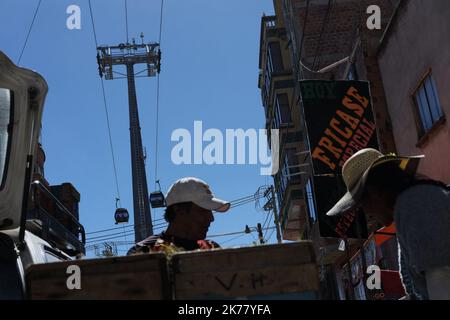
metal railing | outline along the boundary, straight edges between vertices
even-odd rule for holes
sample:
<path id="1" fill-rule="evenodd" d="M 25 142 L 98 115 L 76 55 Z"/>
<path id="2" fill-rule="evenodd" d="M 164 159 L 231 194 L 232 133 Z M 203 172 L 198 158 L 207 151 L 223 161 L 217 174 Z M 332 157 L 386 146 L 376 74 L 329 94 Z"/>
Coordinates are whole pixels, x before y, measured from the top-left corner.
<path id="1" fill-rule="evenodd" d="M 58 198 L 39 181 L 34 181 L 31 185 L 32 204 L 34 204 L 34 208 L 27 213 L 27 220 L 34 219 L 40 220 L 42 223 L 42 237 L 46 240 L 51 233 L 60 243 L 65 245 L 68 244 L 74 248 L 73 253 L 79 252 L 85 254 L 85 249 L 86 237 L 84 228 L 69 210 L 61 202 Z M 62 218 L 68 218 L 76 229 L 75 233 L 66 226 L 56 217 L 49 213 L 46 209 L 41 206 L 38 191 L 43 193 L 47 198 L 55 204 L 55 209 L 58 210 L 58 216 Z M 61 250 L 69 250 L 66 248 L 61 248 Z"/>

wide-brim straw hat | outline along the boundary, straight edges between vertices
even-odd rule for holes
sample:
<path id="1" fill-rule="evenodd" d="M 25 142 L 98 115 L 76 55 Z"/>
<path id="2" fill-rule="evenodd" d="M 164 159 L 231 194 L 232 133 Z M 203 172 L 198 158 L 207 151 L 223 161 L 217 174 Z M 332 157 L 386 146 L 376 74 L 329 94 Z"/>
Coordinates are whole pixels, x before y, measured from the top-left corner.
<path id="1" fill-rule="evenodd" d="M 356 153 L 346 161 L 342 169 L 342 174 L 344 182 L 347 188 L 346 194 L 327 212 L 327 216 L 336 216 L 356 207 L 364 191 L 370 170 L 378 166 L 388 163 L 397 162 L 399 167 L 406 172 L 412 174 L 416 173 L 420 160 L 424 157 L 423 155 L 417 156 L 399 156 L 392 154 L 384 155 L 376 149 L 367 148 L 361 150 Z"/>

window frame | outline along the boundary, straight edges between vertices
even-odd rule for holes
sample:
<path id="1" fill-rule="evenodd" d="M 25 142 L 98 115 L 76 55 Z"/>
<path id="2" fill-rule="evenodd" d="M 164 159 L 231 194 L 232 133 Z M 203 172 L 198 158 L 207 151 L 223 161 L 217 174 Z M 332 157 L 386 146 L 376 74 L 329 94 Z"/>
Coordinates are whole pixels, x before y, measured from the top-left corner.
<path id="1" fill-rule="evenodd" d="M 283 72 L 285 69 L 285 67 L 283 59 L 283 54 L 281 44 L 279 41 L 269 41 L 267 47 L 267 62 L 266 62 L 270 74 Z M 278 60 L 277 60 L 273 58 L 277 58 L 278 53 L 279 55 Z M 276 49 L 275 51 L 273 46 L 275 45 Z"/>
<path id="2" fill-rule="evenodd" d="M 14 92 L 12 89 L 8 88 L 0 88 L 0 89 L 4 89 L 9 91 L 10 93 L 10 102 L 9 100 L 10 105 L 9 122 L 7 129 L 8 133 L 8 140 L 6 148 L 5 161 L 5 165 L 4 165 L 2 178 L 0 182 L 0 191 L 3 191 L 8 176 L 11 151 L 13 136 L 14 113 L 15 109 L 15 97 Z"/>
<path id="3" fill-rule="evenodd" d="M 418 140 L 417 147 L 422 146 L 429 137 L 446 119 L 439 96 L 436 83 L 433 77 L 432 69 L 430 67 L 423 75 L 417 85 L 411 93 L 410 96 L 412 103 L 413 112 L 415 120 Z M 430 108 L 430 103 L 427 91 L 427 81 L 430 81 L 432 92 L 438 107 L 439 108 L 433 111 Z M 421 100 L 421 89 L 424 92 L 427 105 L 429 119 L 427 119 L 423 113 L 423 108 L 420 107 L 418 100 Z M 433 113 L 438 111 L 439 115 L 438 119 L 434 119 Z M 431 121 L 431 123 L 427 125 L 427 120 Z"/>
<path id="4" fill-rule="evenodd" d="M 308 209 L 308 213 L 309 218 L 313 221 L 310 222 L 314 223 L 318 221 L 318 217 L 316 209 L 315 198 L 314 190 L 313 186 L 313 182 L 311 178 L 310 177 L 305 185 L 305 188 L 306 202 Z"/>

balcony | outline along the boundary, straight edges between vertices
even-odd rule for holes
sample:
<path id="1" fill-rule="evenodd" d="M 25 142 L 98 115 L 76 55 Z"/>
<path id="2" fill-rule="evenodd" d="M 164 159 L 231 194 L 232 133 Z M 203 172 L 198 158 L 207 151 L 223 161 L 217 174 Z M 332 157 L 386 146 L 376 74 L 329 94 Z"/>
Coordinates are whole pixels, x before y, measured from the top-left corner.
<path id="1" fill-rule="evenodd" d="M 85 233 L 84 228 L 68 209 L 39 181 L 34 181 L 31 186 L 32 206 L 28 209 L 26 225 L 28 231 L 29 230 L 56 247 L 71 256 L 81 254 L 85 254 Z"/>
<path id="2" fill-rule="evenodd" d="M 306 206 L 302 188 L 302 180 L 299 175 L 291 177 L 284 192 L 281 196 L 280 216 L 283 239 L 286 240 L 296 241 L 301 240 L 301 236 L 306 226 Z"/>

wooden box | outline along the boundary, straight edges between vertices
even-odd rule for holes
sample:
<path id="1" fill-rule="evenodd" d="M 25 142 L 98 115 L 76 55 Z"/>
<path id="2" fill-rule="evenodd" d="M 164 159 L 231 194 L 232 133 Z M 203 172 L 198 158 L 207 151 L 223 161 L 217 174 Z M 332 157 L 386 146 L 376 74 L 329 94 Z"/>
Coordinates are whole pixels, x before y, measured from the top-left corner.
<path id="1" fill-rule="evenodd" d="M 318 299 L 319 286 L 318 269 L 315 262 L 315 256 L 312 244 L 309 240 L 286 244 L 268 245 L 231 249 L 218 249 L 203 251 L 181 253 L 175 254 L 172 258 L 172 273 L 174 285 L 173 292 L 175 299 Z"/>
<path id="2" fill-rule="evenodd" d="M 170 285 L 168 280 L 166 256 L 162 252 L 142 255 L 70 261 L 34 265 L 27 269 L 26 276 L 27 298 L 32 299 L 159 299 L 170 299 Z M 69 289 L 67 283 L 73 288 L 75 283 L 71 277 L 75 274 L 73 270 L 67 269 L 71 266 L 79 266 L 81 289 Z"/>

